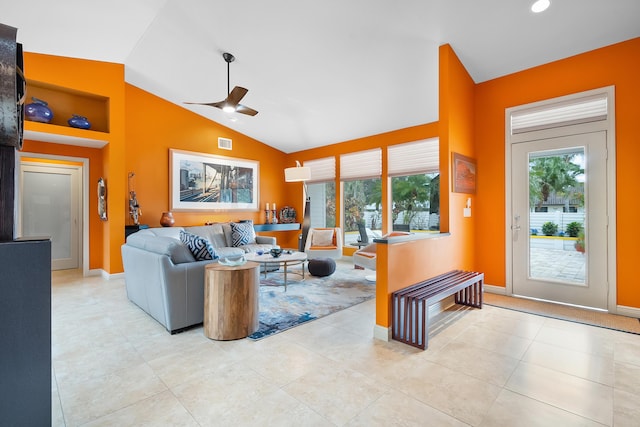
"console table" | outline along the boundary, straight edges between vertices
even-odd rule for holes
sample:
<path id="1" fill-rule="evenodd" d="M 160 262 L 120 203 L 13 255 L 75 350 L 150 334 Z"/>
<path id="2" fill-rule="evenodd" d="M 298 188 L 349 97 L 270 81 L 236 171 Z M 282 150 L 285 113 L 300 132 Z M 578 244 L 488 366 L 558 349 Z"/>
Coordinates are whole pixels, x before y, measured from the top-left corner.
<path id="1" fill-rule="evenodd" d="M 254 224 L 254 229 L 256 232 L 271 231 L 285 231 L 300 230 L 300 223 L 280 223 L 278 224 Z"/>

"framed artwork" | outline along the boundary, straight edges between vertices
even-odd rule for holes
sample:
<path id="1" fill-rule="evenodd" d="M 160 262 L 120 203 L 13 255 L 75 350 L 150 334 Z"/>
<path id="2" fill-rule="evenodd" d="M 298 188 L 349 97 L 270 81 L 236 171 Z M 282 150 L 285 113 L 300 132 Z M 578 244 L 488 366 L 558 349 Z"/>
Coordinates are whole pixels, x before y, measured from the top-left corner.
<path id="1" fill-rule="evenodd" d="M 453 192 L 464 193 L 475 193 L 476 189 L 476 179 L 477 171 L 475 159 L 470 158 L 454 152 L 452 165 L 453 171 Z"/>
<path id="2" fill-rule="evenodd" d="M 175 211 L 210 211 L 219 210 L 258 211 L 259 171 L 259 162 L 255 161 L 207 154 L 170 149 L 170 210 Z"/>

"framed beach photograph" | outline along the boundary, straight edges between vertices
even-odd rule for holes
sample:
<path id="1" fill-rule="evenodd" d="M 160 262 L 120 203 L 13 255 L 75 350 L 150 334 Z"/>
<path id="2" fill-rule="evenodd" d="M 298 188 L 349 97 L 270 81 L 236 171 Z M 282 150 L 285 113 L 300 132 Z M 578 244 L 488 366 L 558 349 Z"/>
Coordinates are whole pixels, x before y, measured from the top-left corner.
<path id="1" fill-rule="evenodd" d="M 175 211 L 227 211 L 231 210 L 244 211 L 258 211 L 259 171 L 259 162 L 255 161 L 216 155 L 170 149 L 170 210 Z"/>
<path id="2" fill-rule="evenodd" d="M 475 159 L 470 158 L 454 152 L 452 165 L 453 169 L 453 192 L 464 193 L 475 193 L 476 189 L 476 177 L 477 171 Z"/>

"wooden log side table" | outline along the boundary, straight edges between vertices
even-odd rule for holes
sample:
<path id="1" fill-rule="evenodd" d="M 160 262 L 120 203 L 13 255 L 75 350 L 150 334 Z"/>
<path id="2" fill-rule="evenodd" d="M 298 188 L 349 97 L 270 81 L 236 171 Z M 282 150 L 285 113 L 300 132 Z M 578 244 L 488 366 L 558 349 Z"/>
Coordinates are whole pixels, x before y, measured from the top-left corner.
<path id="1" fill-rule="evenodd" d="M 204 333 L 206 337 L 216 340 L 233 340 L 247 337 L 258 330 L 259 322 L 258 318 L 259 284 L 259 264 L 254 262 L 249 262 L 240 266 L 226 266 L 216 263 L 205 265 L 204 314 Z"/>

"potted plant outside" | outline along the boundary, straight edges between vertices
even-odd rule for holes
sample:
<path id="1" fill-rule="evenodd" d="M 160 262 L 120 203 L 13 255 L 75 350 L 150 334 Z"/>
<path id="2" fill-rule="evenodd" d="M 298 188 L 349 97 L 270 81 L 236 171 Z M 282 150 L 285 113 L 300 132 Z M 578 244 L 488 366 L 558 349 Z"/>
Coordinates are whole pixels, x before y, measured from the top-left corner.
<path id="1" fill-rule="evenodd" d="M 585 235 L 583 230 L 580 230 L 577 236 L 577 239 L 574 245 L 575 249 L 579 252 L 584 253 L 586 249 L 585 244 Z"/>
<path id="2" fill-rule="evenodd" d="M 549 221 L 550 222 L 545 222 L 542 226 L 542 233 L 546 236 L 552 236 L 556 234 L 558 230 L 558 225 L 554 223 Z"/>
<path id="3" fill-rule="evenodd" d="M 569 237 L 578 237 L 578 235 L 582 228 L 582 225 L 578 222 L 573 222 L 567 224 L 566 229 L 566 233 L 567 233 Z"/>

